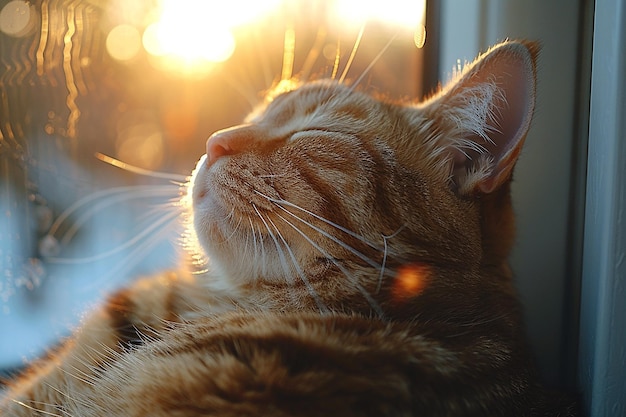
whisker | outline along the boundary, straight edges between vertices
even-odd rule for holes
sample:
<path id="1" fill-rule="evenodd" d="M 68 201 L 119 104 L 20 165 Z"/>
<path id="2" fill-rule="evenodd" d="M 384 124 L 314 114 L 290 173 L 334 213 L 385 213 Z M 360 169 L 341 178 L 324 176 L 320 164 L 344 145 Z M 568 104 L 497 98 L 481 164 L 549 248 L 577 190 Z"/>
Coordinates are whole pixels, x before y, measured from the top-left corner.
<path id="1" fill-rule="evenodd" d="M 259 240 L 261 248 L 261 260 L 260 264 L 262 265 L 262 270 L 261 270 L 263 275 L 267 275 L 267 262 L 265 262 L 267 255 L 265 246 L 265 242 L 263 238 L 263 235 L 261 231 L 261 227 L 259 225 L 258 232 Z"/>
<path id="2" fill-rule="evenodd" d="M 379 270 L 381 269 L 381 265 L 376 262 L 341 240 L 309 222 L 303 219 L 279 205 L 276 206 L 296 219 L 312 228 L 315 231 L 330 239 L 331 240 L 352 253 L 364 261 L 371 266 Z"/>
<path id="3" fill-rule="evenodd" d="M 295 230 L 327 259 L 331 261 L 343 273 L 348 277 L 366 299 L 370 305 L 381 318 L 384 318 L 384 314 L 380 306 L 369 293 L 352 275 L 345 267 L 338 262 L 326 251 L 316 243 L 299 228 L 279 214 L 276 215 L 280 218 Z"/>
<path id="4" fill-rule="evenodd" d="M 345 249 L 346 249 L 360 258 L 364 261 L 369 265 L 377 269 L 381 269 L 381 265 L 357 250 L 340 239 L 330 234 L 324 230 L 305 220 L 283 207 L 279 203 L 275 202 L 276 206 L 278 207 L 286 213 L 308 226 L 312 229 L 336 243 Z M 321 221 L 324 218 L 319 217 Z M 302 209 L 306 212 L 308 210 Z"/>
<path id="5" fill-rule="evenodd" d="M 281 264 L 287 278 L 292 285 L 294 280 L 291 277 L 286 258 L 285 257 L 284 252 L 280 246 L 278 240 L 274 234 L 271 230 L 267 222 L 258 209 L 254 203 L 253 208 L 265 226 L 268 233 L 274 242 Z M 263 265 L 267 264 L 263 261 Z"/>
<path id="6" fill-rule="evenodd" d="M 49 229 L 48 234 L 54 236 L 57 230 L 69 216 L 82 207 L 88 205 L 94 200 L 116 194 L 129 194 L 129 198 L 135 197 L 138 189 L 148 189 L 163 190 L 165 186 L 124 186 L 122 187 L 117 187 L 95 192 L 87 196 L 80 199 L 74 203 L 59 215 L 55 220 Z M 178 187 L 176 187 L 177 193 L 178 191 Z"/>
<path id="7" fill-rule="evenodd" d="M 23 402 L 18 400 L 12 399 L 13 402 L 19 405 L 35 412 L 38 413 L 50 416 L 59 417 L 63 417 L 63 415 L 45 411 L 43 410 L 38 409 L 34 407 L 30 406 Z M 46 404 L 49 405 L 53 405 L 51 404 Z"/>
<path id="8" fill-rule="evenodd" d="M 168 179 L 176 181 L 185 182 L 188 180 L 188 176 L 176 174 L 159 172 L 146 169 L 134 166 L 99 152 L 95 152 L 95 157 L 104 162 L 111 165 L 116 167 L 139 175 L 153 177 L 155 178 Z"/>
<path id="9" fill-rule="evenodd" d="M 335 58 L 334 62 L 333 67 L 332 73 L 330 78 L 333 80 L 335 79 L 337 74 L 340 60 L 341 56 L 340 47 L 341 47 L 340 43 L 340 39 L 338 36 L 337 42 Z"/>
<path id="10" fill-rule="evenodd" d="M 88 408 L 90 407 L 90 404 L 84 401 L 80 401 L 75 398 L 72 397 L 67 393 L 55 387 L 51 384 L 46 382 L 46 386 L 56 392 L 62 396 L 66 397 L 67 399 L 73 403 L 77 404 L 79 403 Z"/>
<path id="11" fill-rule="evenodd" d="M 61 368 L 58 369 L 66 375 L 83 383 L 90 386 L 94 385 L 96 378 L 92 375 L 91 375 L 75 366 L 76 365 L 71 365 L 71 367 L 74 372 L 69 372 L 71 371 Z M 49 388 L 55 389 L 51 384 Z"/>
<path id="12" fill-rule="evenodd" d="M 262 71 L 265 86 L 271 86 L 274 81 L 275 70 L 271 67 L 267 52 L 265 40 L 265 34 L 261 32 L 261 26 L 257 27 L 253 36 L 252 37 L 253 42 L 256 44 L 254 48 L 252 48 L 257 54 L 257 59 L 254 61 L 259 63 Z"/>
<path id="13" fill-rule="evenodd" d="M 225 221 L 230 221 L 234 216 L 234 210 L 235 212 L 234 206 L 229 213 L 225 218 Z"/>
<path id="14" fill-rule="evenodd" d="M 307 214 L 314 217 L 319 220 L 355 238 L 364 243 L 373 249 L 379 251 L 383 251 L 383 248 L 375 244 L 370 242 L 364 237 L 350 230 L 327 219 L 313 212 L 288 201 L 283 199 L 276 199 L 266 195 L 256 190 L 255 189 L 255 193 L 280 206 L 285 205 L 296 209 L 302 211 Z"/>
<path id="15" fill-rule="evenodd" d="M 127 201 L 131 199 L 147 198 L 152 197 L 167 196 L 171 196 L 171 191 L 157 186 L 144 189 L 143 188 L 134 190 L 133 191 L 109 198 L 93 205 L 72 223 L 72 225 L 64 234 L 60 240 L 62 244 L 67 244 L 86 221 L 96 213 L 106 207 L 113 205 L 118 202 Z"/>
<path id="16" fill-rule="evenodd" d="M 388 246 L 387 241 L 398 235 L 406 226 L 406 224 L 404 224 L 395 232 L 391 235 L 387 236 L 383 234 L 382 236 L 384 245 L 384 249 L 382 265 L 376 290 L 377 295 L 380 290 L 385 270 L 388 253 Z"/>
<path id="17" fill-rule="evenodd" d="M 361 74 L 351 86 L 350 88 L 353 89 L 357 87 L 358 85 L 380 59 L 399 35 L 400 31 L 398 30 L 376 56 L 372 60 Z"/>
<path id="18" fill-rule="evenodd" d="M 258 250 L 256 234 L 256 230 L 253 223 L 251 218 L 250 217 L 248 218 L 250 225 L 250 229 L 252 238 L 253 250 L 253 263 L 258 264 L 257 260 L 258 254 Z"/>
<path id="19" fill-rule="evenodd" d="M 233 77 L 229 73 L 224 73 L 221 78 L 225 80 L 227 84 L 233 88 L 247 103 L 252 110 L 257 104 L 259 100 L 255 93 L 251 93 L 256 90 L 250 85 L 251 83 L 247 82 L 247 88 L 241 85 L 243 84 L 242 80 L 233 80 Z"/>
<path id="20" fill-rule="evenodd" d="M 233 230 L 229 236 L 224 240 L 227 241 L 228 241 L 238 232 L 241 225 L 242 220 L 240 219 L 237 224 L 233 229 Z M 247 246 L 247 242 L 246 240 L 246 244 Z M 234 208 L 233 211 L 234 213 Z"/>
<path id="21" fill-rule="evenodd" d="M 288 174 L 266 174 L 264 175 L 258 175 L 257 178 L 268 178 L 270 179 L 275 178 L 279 178 L 288 176 Z"/>
<path id="22" fill-rule="evenodd" d="M 164 240 L 162 237 L 173 230 L 169 227 L 175 222 L 178 216 L 175 216 L 175 218 L 168 221 L 162 221 L 167 225 L 160 229 L 156 234 L 152 235 L 150 239 L 146 239 L 135 247 L 134 249 L 130 251 L 123 262 L 116 263 L 115 267 L 108 271 L 100 280 L 105 279 L 106 282 L 110 281 L 110 277 L 116 276 L 121 271 L 130 269 L 133 265 L 138 263 L 145 258 L 145 254 L 151 250 Z M 84 285 L 81 287 L 87 290 L 96 286 L 98 282 L 92 282 L 90 286 Z"/>
<path id="23" fill-rule="evenodd" d="M 317 60 L 322 50 L 323 44 L 326 38 L 327 34 L 326 28 L 321 25 L 318 29 L 314 43 L 307 56 L 301 68 L 299 77 L 304 81 L 308 81 L 312 67 Z"/>
<path id="24" fill-rule="evenodd" d="M 244 233 L 245 235 L 245 241 L 243 245 L 243 251 L 244 257 L 247 257 L 250 250 L 249 245 L 250 247 L 251 234 L 249 233 Z M 236 228 L 237 230 L 242 225 L 240 224 L 244 221 L 241 218 Z M 252 252 L 254 255 L 254 248 L 252 248 Z"/>
<path id="25" fill-rule="evenodd" d="M 216 245 L 222 245 L 227 244 L 230 240 L 237 232 L 241 224 L 241 220 L 239 220 L 237 224 L 233 229 L 229 236 L 224 238 L 223 240 L 219 242 L 215 242 Z M 230 222 L 234 217 L 234 213 L 235 209 L 233 207 L 230 212 L 226 215 L 222 217 L 220 223 L 226 222 Z"/>
<path id="26" fill-rule="evenodd" d="M 308 279 L 302 270 L 292 250 L 272 220 L 269 217 L 268 220 L 272 225 L 276 231 L 277 235 L 279 236 L 288 252 L 292 261 L 297 273 L 306 286 L 310 294 L 313 298 L 316 303 L 322 314 L 328 314 L 330 311 L 317 292 L 313 287 Z"/>
<path id="27" fill-rule="evenodd" d="M 150 204 L 149 210 L 139 216 L 139 220 L 143 221 L 153 217 L 156 215 L 160 215 L 165 212 L 170 212 L 175 211 L 181 214 L 182 217 L 183 212 L 181 207 L 185 206 L 180 202 L 180 198 L 176 197 L 171 199 L 167 202 Z"/>
<path id="28" fill-rule="evenodd" d="M 284 39 L 283 58 L 283 62 L 281 78 L 282 81 L 289 80 L 292 78 L 294 64 L 295 54 L 295 31 L 294 26 L 290 24 L 285 31 Z"/>
<path id="29" fill-rule="evenodd" d="M 349 70 L 356 55 L 358 49 L 365 29 L 366 23 L 364 22 L 355 41 L 354 45 L 343 72 L 339 79 L 339 83 L 343 83 L 344 80 Z"/>
<path id="30" fill-rule="evenodd" d="M 177 212 L 170 213 L 145 229 L 131 239 L 115 248 L 100 254 L 85 258 L 77 259 L 54 257 L 47 258 L 47 261 L 60 264 L 80 264 L 93 262 L 101 260 L 123 251 L 132 246 L 145 237 L 164 224 L 172 222 L 175 219 L 179 217 Z"/>

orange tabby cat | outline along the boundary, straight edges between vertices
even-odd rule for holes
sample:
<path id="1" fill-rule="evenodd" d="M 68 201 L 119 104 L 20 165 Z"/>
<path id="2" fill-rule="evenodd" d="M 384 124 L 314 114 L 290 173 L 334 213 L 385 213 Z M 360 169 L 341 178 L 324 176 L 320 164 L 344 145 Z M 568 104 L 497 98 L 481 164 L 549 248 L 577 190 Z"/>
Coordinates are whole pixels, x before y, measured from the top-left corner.
<path id="1" fill-rule="evenodd" d="M 529 127 L 534 105 L 536 44 L 526 42 L 504 42 L 484 54 L 438 94 L 423 103 L 391 103 L 329 80 L 306 83 L 282 94 L 272 94 L 246 124 L 212 134 L 207 143 L 206 154 L 195 169 L 189 189 L 190 222 L 209 262 L 208 272 L 196 276 L 179 271 L 144 280 L 114 295 L 61 347 L 12 382 L 0 405 L 2 416 L 195 416 L 286 415 L 493 416 L 574 415 L 569 407 L 559 409 L 538 384 L 529 359 L 507 257 L 512 246 L 514 227 L 509 191 L 511 173 Z"/>

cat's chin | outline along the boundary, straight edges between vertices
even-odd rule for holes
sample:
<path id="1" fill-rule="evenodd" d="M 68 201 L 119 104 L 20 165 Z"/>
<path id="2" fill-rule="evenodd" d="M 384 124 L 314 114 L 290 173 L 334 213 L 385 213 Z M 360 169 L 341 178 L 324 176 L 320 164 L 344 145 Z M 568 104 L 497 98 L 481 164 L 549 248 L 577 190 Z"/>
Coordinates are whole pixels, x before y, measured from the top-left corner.
<path id="1" fill-rule="evenodd" d="M 224 245 L 227 238 L 230 234 L 230 230 L 224 230 L 219 226 L 224 226 L 223 221 L 228 215 L 227 209 L 216 200 L 211 194 L 211 185 L 206 175 L 208 170 L 207 163 L 207 156 L 203 155 L 199 160 L 195 168 L 192 173 L 188 188 L 189 204 L 189 208 L 192 214 L 194 228 L 198 239 L 205 251 L 212 252 L 210 249 L 214 242 L 220 242 L 219 245 Z"/>
<path id="2" fill-rule="evenodd" d="M 241 285 L 251 283 L 255 281 L 263 281 L 276 283 L 285 281 L 285 271 L 280 259 L 273 246 L 269 245 L 261 249 L 260 245 L 254 250 L 250 241 L 252 237 L 246 238 L 236 230 L 229 230 L 227 222 L 219 221 L 227 218 L 228 212 L 210 193 L 210 185 L 206 175 L 208 171 L 206 155 L 202 155 L 192 173 L 188 187 L 189 207 L 192 213 L 193 223 L 196 238 L 205 255 L 209 259 L 213 269 L 218 275 L 230 282 Z"/>

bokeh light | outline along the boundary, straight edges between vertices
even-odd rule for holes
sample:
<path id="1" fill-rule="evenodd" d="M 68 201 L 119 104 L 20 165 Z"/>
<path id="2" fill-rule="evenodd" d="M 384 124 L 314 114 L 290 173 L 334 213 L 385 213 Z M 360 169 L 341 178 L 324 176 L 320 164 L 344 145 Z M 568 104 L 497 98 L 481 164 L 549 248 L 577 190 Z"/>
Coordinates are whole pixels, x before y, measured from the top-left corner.
<path id="1" fill-rule="evenodd" d="M 221 62 L 226 60 L 233 54 L 236 44 L 232 29 L 261 17 L 279 4 L 281 0 L 251 1 L 238 0 L 220 3 L 218 7 L 215 3 L 201 0 L 161 0 L 159 19 L 147 27 L 143 36 L 143 45 L 147 52 L 154 56 L 174 58 L 189 63 L 205 61 L 214 62 Z"/>
<path id="2" fill-rule="evenodd" d="M 140 52 L 141 44 L 149 55 L 150 61 L 156 68 L 181 74 L 206 73 L 207 65 L 226 61 L 232 56 L 237 46 L 236 29 L 262 19 L 269 14 L 297 8 L 305 2 L 301 0 L 232 0 L 218 4 L 203 0 L 158 0 L 149 7 L 147 2 L 127 2 L 116 0 L 107 11 L 109 23 L 113 27 L 107 37 L 107 50 L 114 59 L 124 61 L 134 58 Z M 423 46 L 425 39 L 425 0 L 389 0 L 385 2 L 350 0 L 328 1 L 328 17 L 333 24 L 349 27 L 361 26 L 370 19 L 410 29 L 415 31 L 414 42 L 419 49 Z M 324 56 L 331 54 L 330 47 L 324 50 Z M 140 45 L 137 44 L 137 35 L 142 32 Z"/>
<path id="3" fill-rule="evenodd" d="M 376 20 L 403 26 L 409 28 L 414 29 L 423 24 L 425 16 L 425 0 L 396 0 L 374 1 L 352 0 L 335 0 L 335 12 L 338 19 L 342 21 L 360 25 L 369 20 Z"/>
<path id="4" fill-rule="evenodd" d="M 106 41 L 107 52 L 116 60 L 125 61 L 132 59 L 138 54 L 141 48 L 141 36 L 138 29 L 131 25 L 125 24 L 114 27 L 108 34 Z"/>
<path id="5" fill-rule="evenodd" d="M 106 13 L 108 24 L 113 26 L 121 24 L 129 24 L 138 27 L 144 27 L 154 13 L 155 2 L 152 0 L 109 0 L 107 3 L 108 5 Z"/>
<path id="6" fill-rule="evenodd" d="M 30 6 L 28 2 L 15 0 L 8 3 L 0 10 L 0 31 L 10 36 L 17 37 L 21 37 L 27 35 L 34 29 L 36 18 L 36 13 L 34 7 Z"/>
<path id="7" fill-rule="evenodd" d="M 413 263 L 399 267 L 392 291 L 394 299 L 399 300 L 411 298 L 421 294 L 427 287 L 431 272 L 429 266 L 422 264 Z"/>

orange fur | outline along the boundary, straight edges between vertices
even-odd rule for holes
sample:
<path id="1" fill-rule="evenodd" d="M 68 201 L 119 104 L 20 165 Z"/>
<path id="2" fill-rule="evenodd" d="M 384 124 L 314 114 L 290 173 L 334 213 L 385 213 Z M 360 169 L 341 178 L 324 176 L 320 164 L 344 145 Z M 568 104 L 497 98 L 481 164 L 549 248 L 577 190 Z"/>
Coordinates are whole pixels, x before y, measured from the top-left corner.
<path id="1" fill-rule="evenodd" d="M 438 94 L 422 104 L 385 102 L 334 81 L 316 81 L 273 93 L 244 125 L 215 133 L 207 141 L 207 155 L 199 161 L 189 187 L 189 220 L 208 263 L 206 273 L 193 277 L 180 271 L 136 284 L 112 297 L 60 351 L 13 383 L 0 406 L 3 415 L 22 416 L 42 414 L 70 416 L 337 415 L 457 415 L 470 416 L 572 415 L 571 407 L 557 408 L 537 382 L 525 344 L 519 308 L 507 262 L 515 231 L 508 184 L 533 114 L 536 44 L 526 42 L 505 42 L 489 50 Z"/>

